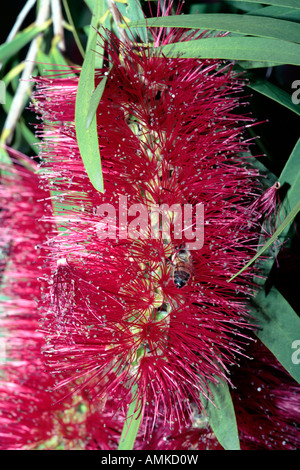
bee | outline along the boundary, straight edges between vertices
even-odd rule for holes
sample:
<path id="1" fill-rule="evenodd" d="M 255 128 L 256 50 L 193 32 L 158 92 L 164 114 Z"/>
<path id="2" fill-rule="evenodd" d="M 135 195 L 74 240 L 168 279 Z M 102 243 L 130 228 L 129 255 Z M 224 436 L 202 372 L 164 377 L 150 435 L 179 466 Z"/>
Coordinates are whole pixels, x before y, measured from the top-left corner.
<path id="1" fill-rule="evenodd" d="M 193 269 L 192 264 L 192 258 L 191 253 L 186 248 L 180 247 L 174 254 L 172 258 L 173 270 L 172 275 L 173 281 L 177 288 L 181 288 L 187 285 L 191 278 Z"/>

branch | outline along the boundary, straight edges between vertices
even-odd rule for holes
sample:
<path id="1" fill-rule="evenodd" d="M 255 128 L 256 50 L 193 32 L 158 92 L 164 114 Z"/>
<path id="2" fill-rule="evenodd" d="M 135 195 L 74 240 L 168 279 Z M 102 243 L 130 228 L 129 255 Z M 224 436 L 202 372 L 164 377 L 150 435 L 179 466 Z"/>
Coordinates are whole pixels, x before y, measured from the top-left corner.
<path id="1" fill-rule="evenodd" d="M 3 144 L 11 142 L 15 128 L 23 110 L 30 91 L 30 86 L 29 82 L 35 65 L 35 61 L 38 50 L 38 42 L 40 38 L 39 34 L 32 42 L 29 48 L 25 61 L 25 66 L 15 95 L 5 122 L 1 137 L 1 143 Z M 43 24 L 49 18 L 50 6 L 50 0 L 43 0 L 40 4 L 40 8 L 37 15 L 36 22 L 36 26 Z"/>
<path id="2" fill-rule="evenodd" d="M 54 36 L 58 36 L 60 39 L 58 43 L 58 47 L 61 51 L 65 51 L 64 29 L 63 28 L 63 17 L 61 5 L 61 1 L 59 0 L 51 0 L 51 6 L 52 16 L 53 22 Z"/>

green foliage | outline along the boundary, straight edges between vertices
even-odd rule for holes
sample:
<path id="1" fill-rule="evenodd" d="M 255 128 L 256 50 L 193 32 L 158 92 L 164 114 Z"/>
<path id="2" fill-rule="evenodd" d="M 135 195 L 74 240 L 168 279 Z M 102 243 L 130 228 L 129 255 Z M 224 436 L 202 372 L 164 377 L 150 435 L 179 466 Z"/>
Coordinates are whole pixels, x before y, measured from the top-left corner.
<path id="1" fill-rule="evenodd" d="M 260 5 L 263 4 L 269 5 L 280 6 L 288 8 L 293 8 L 300 9 L 300 6 L 298 0 L 262 0 L 264 1 L 258 0 L 244 0 L 241 2 L 241 0 L 231 0 L 228 2 L 233 4 L 236 2 L 240 3 L 244 3 L 244 2 L 248 3 L 252 3 Z"/>
<path id="2" fill-rule="evenodd" d="M 147 23 L 149 27 L 169 27 L 197 29 L 238 33 L 242 35 L 248 35 L 252 36 L 279 39 L 299 43 L 300 41 L 300 24 L 290 21 L 265 17 L 261 17 L 235 14 L 195 14 L 193 15 L 182 15 L 148 19 Z M 129 24 L 132 26 L 147 25 L 145 21 L 136 21 Z"/>
<path id="3" fill-rule="evenodd" d="M 251 80 L 251 77 L 248 86 L 250 88 L 256 91 L 277 102 L 281 105 L 289 109 L 298 115 L 300 115 L 300 104 L 294 104 L 291 99 L 291 95 L 284 90 L 281 89 L 272 83 L 267 80 L 260 79 L 255 79 Z"/>
<path id="4" fill-rule="evenodd" d="M 46 21 L 44 24 L 37 26 L 30 26 L 21 32 L 17 34 L 13 40 L 4 43 L 0 45 L 0 62 L 4 62 L 12 57 L 17 53 L 33 39 L 40 33 L 45 30 L 49 27 L 50 21 Z"/>
<path id="5" fill-rule="evenodd" d="M 101 4 L 101 0 L 95 1 L 95 8 L 92 19 L 92 27 L 90 30 L 85 58 L 82 67 L 79 80 L 75 111 L 75 126 L 78 145 L 85 168 L 92 184 L 98 191 L 103 192 L 103 179 L 101 165 L 101 160 L 98 139 L 96 117 L 95 115 L 91 116 L 90 108 L 95 86 L 94 73 L 95 75 L 95 52 L 97 37 L 97 31 L 93 28 L 96 28 L 102 11 Z"/>
<path id="6" fill-rule="evenodd" d="M 170 44 L 166 45 L 161 48 L 161 53 L 168 57 L 180 55 L 180 57 L 189 58 L 193 58 L 197 57 L 205 59 L 205 58 L 224 59 L 236 61 L 260 61 L 264 62 L 269 61 L 277 65 L 288 64 L 300 66 L 300 45 L 298 44 L 277 39 L 262 38 L 256 37 L 220 37 L 216 38 L 208 38 L 204 40 L 199 39 L 181 43 Z"/>
<path id="7" fill-rule="evenodd" d="M 131 19 L 130 20 L 134 21 L 135 19 L 139 19 L 144 17 L 141 7 L 141 4 L 139 0 L 128 0 L 128 6 L 126 12 L 126 16 Z M 137 28 L 137 32 L 142 41 L 142 42 L 146 43 L 147 41 L 147 29 L 144 25 L 144 27 L 141 27 Z"/>
<path id="8" fill-rule="evenodd" d="M 296 21 L 296 22 L 300 20 L 300 10 L 282 7 L 274 6 L 268 6 L 263 8 L 255 9 L 252 11 L 248 12 L 248 14 L 270 18 L 278 18 L 287 20 Z"/>
<path id="9" fill-rule="evenodd" d="M 99 104 L 105 88 L 108 77 L 108 75 L 104 76 L 106 77 L 103 77 L 95 90 L 92 95 L 90 100 L 89 107 L 86 118 L 86 130 L 88 130 L 94 118 Z"/>
<path id="10" fill-rule="evenodd" d="M 260 248 L 256 254 L 242 269 L 229 279 L 229 282 L 239 275 L 248 267 L 256 261 L 268 248 L 268 247 L 272 245 L 282 233 L 288 229 L 291 223 L 300 210 L 300 199 L 298 202 L 289 213 L 273 234 L 263 246 L 264 247 Z"/>
<path id="11" fill-rule="evenodd" d="M 262 341 L 297 382 L 300 383 L 300 371 L 299 364 L 293 363 L 292 356 L 293 351 L 292 347 L 294 342 L 299 339 L 300 321 L 299 317 L 287 301 L 276 288 L 272 287 L 268 293 L 262 288 L 253 302 L 252 313 L 259 325 L 257 332 L 258 338 Z"/>
<path id="12" fill-rule="evenodd" d="M 226 382 L 218 382 L 216 383 L 209 383 L 209 388 L 212 396 L 207 397 L 201 396 L 201 400 L 210 425 L 216 436 L 219 442 L 225 450 L 240 450 L 240 445 L 236 419 L 235 413 L 229 386 Z"/>

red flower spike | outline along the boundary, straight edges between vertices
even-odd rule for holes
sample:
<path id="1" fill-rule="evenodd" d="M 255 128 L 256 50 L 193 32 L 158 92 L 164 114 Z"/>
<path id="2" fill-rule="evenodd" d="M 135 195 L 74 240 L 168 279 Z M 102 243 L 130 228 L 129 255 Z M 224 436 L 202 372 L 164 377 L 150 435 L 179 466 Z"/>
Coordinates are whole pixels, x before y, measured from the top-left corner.
<path id="1" fill-rule="evenodd" d="M 1 194 L 1 241 L 4 247 L 8 247 L 3 262 L 5 269 L 3 279 L 0 322 L 2 335 L 1 340 L 7 360 L 1 364 L 0 397 L 0 450 L 57 449 L 91 449 L 96 444 L 98 448 L 107 449 L 116 444 L 122 426 L 117 420 L 114 428 L 110 423 L 112 416 L 101 410 L 101 402 L 94 406 L 90 405 L 89 398 L 84 392 L 78 396 L 73 394 L 66 400 L 66 389 L 55 390 L 55 380 L 45 367 L 44 356 L 42 352 L 45 346 L 45 337 L 40 327 L 41 313 L 37 307 L 37 299 L 42 303 L 44 287 L 49 283 L 51 271 L 49 264 L 45 260 L 46 253 L 42 246 L 47 242 L 47 236 L 53 237 L 53 228 L 49 222 L 52 213 L 48 191 L 40 188 L 36 165 L 20 155 L 16 155 L 16 165 L 5 169 L 2 179 Z M 64 322 L 64 311 L 71 306 L 61 302 L 56 308 L 60 307 L 61 334 L 67 334 L 67 326 Z M 68 269 L 64 260 L 59 260 L 56 280 L 63 280 L 61 268 Z M 24 161 L 32 167 L 32 172 L 20 166 Z M 60 284 L 59 295 L 65 292 Z M 58 297 L 52 285 L 54 299 Z M 105 432 L 110 428 L 110 436 Z M 74 273 L 73 278 L 75 283 L 76 277 Z M 113 409 L 110 405 L 110 414 Z"/>
<path id="2" fill-rule="evenodd" d="M 97 125 L 105 189 L 103 195 L 94 190 L 86 174 L 78 149 L 74 124 L 75 103 L 78 78 L 36 78 L 35 111 L 45 120 L 38 133 L 44 140 L 41 156 L 45 162 L 43 180 L 64 199 L 58 222 L 67 229 L 48 244 L 49 266 L 58 260 L 67 260 L 53 270 L 53 279 L 42 305 L 44 312 L 44 330 L 49 337 L 45 352 L 49 367 L 58 378 L 56 388 L 73 387 L 74 391 L 85 390 L 94 398 L 130 399 L 131 386 L 136 384 L 145 419 L 163 414 L 164 420 L 180 420 L 180 416 L 191 415 L 190 399 L 201 407 L 199 393 L 207 393 L 206 384 L 218 377 L 225 378 L 227 368 L 242 356 L 250 327 L 246 301 L 254 292 L 252 266 L 233 282 L 226 282 L 255 254 L 260 232 L 260 221 L 249 224 L 249 213 L 260 191 L 257 172 L 241 154 L 248 150 L 249 142 L 243 138 L 246 125 L 252 125 L 253 118 L 235 114 L 243 82 L 227 64 L 214 60 L 167 58 L 159 54 L 159 45 L 189 38 L 183 31 L 164 34 L 162 30 L 154 31 L 155 53 L 137 44 L 124 45 L 109 31 L 106 47 L 110 65 L 96 72 L 96 85 L 111 67 L 106 87 L 97 111 Z M 180 208 L 182 216 L 187 205 L 193 209 L 189 225 L 185 227 L 180 241 L 173 228 L 180 229 L 176 216 L 163 226 L 159 212 L 163 206 Z M 205 240 L 198 249 L 187 248 L 189 231 L 197 229 L 196 207 L 204 206 Z M 180 277 L 181 289 L 174 282 L 174 272 Z M 188 269 L 183 256 L 191 257 Z"/>
<path id="3" fill-rule="evenodd" d="M 242 361 L 240 370 L 233 368 L 232 372 L 235 385 L 232 396 L 237 418 L 237 423 L 242 444 L 242 450 L 295 450 L 299 449 L 300 440 L 299 431 L 300 417 L 299 386 L 261 342 L 258 340 L 250 346 L 251 362 Z"/>
<path id="4" fill-rule="evenodd" d="M 259 340 L 253 342 L 248 350 L 251 357 L 251 361 L 247 358 L 241 360 L 238 367 L 231 367 L 231 377 L 235 386 L 232 392 L 233 404 L 236 412 L 239 437 L 242 450 L 299 450 L 299 427 L 300 411 L 298 393 L 299 387 L 292 378 L 278 362 L 275 358 Z M 140 430 L 136 443 L 137 450 L 223 450 L 210 427 L 206 416 L 200 413 L 192 403 L 193 425 L 185 428 L 177 422 L 170 427 L 164 425 L 160 416 L 152 432 L 145 435 L 144 429 Z"/>
<path id="5" fill-rule="evenodd" d="M 1 240 L 8 256 L 4 258 L 3 285 L 1 289 L 1 330 L 4 335 L 1 339 L 4 343 L 4 350 L 7 360 L 1 364 L 0 399 L 0 448 L 5 450 L 35 448 L 55 435 L 54 415 L 62 410 L 61 405 L 54 410 L 52 403 L 53 397 L 46 391 L 54 381 L 45 370 L 42 348 L 45 340 L 39 329 L 40 313 L 36 306 L 36 301 L 41 297 L 44 280 L 50 276 L 50 271 L 44 264 L 44 252 L 42 246 L 46 239 L 46 234 L 51 232 L 51 226 L 47 223 L 41 223 L 41 218 L 51 209 L 43 202 L 36 202 L 46 198 L 48 193 L 39 187 L 38 177 L 34 173 L 37 169 L 35 164 L 31 162 L 32 172 L 20 165 L 27 159 L 17 156 L 16 165 L 6 168 L 2 176 L 1 197 Z"/>

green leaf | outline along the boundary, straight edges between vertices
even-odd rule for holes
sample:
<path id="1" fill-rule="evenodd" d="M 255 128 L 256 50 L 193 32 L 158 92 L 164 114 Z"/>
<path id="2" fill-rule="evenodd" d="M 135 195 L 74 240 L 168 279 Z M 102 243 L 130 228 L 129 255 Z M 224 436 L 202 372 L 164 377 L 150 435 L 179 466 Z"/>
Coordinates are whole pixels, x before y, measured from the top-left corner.
<path id="1" fill-rule="evenodd" d="M 25 66 L 24 62 L 19 63 L 19 62 L 14 66 L 12 66 L 8 72 L 2 79 L 2 80 L 5 85 L 6 91 L 10 83 L 12 84 L 13 91 L 16 91 L 17 87 L 19 83 L 20 75 L 23 71 Z"/>
<path id="2" fill-rule="evenodd" d="M 218 13 L 222 10 L 223 6 L 221 1 L 216 3 L 199 3 L 188 5 L 190 6 L 189 13 L 193 14 L 194 13 Z"/>
<path id="3" fill-rule="evenodd" d="M 290 208 L 295 206 L 299 200 L 300 176 L 300 137 L 292 152 L 278 180 L 281 186 L 288 185 L 289 188 L 282 203 L 277 219 L 278 223 L 285 218 L 285 214 L 289 212 Z M 255 280 L 258 285 L 264 285 L 269 274 L 273 266 L 275 259 L 275 251 L 269 248 L 267 254 L 267 258 L 262 261 L 259 267 L 260 274 L 264 277 L 255 277 Z M 290 225 L 287 225 L 282 231 L 278 238 L 283 241 L 288 235 Z"/>
<path id="4" fill-rule="evenodd" d="M 66 71 L 68 78 L 71 77 L 75 77 L 76 75 L 77 74 L 68 71 L 69 67 L 69 65 L 65 58 L 61 53 L 57 47 L 54 41 L 53 42 L 49 53 L 49 57 L 50 63 L 55 64 L 55 69 L 59 71 Z"/>
<path id="5" fill-rule="evenodd" d="M 248 263 L 238 272 L 227 281 L 228 282 L 232 281 L 233 279 L 239 275 L 247 268 L 256 261 L 256 259 L 260 257 L 268 248 L 279 236 L 282 232 L 290 226 L 290 224 L 296 216 L 297 214 L 300 210 L 300 200 L 298 200 L 298 202 L 295 206 L 289 213 L 274 233 L 264 245 Z"/>
<path id="6" fill-rule="evenodd" d="M 281 7 L 300 9 L 300 7 L 299 0 L 262 0 L 243 0 L 244 2 L 257 4 L 259 5 L 263 3 L 264 4 L 278 6 L 283 6 Z M 241 0 L 230 0 L 231 3 L 237 2 L 241 3 Z"/>
<path id="7" fill-rule="evenodd" d="M 95 117 L 96 112 L 104 91 L 108 77 L 108 75 L 106 75 L 106 76 L 102 78 L 95 91 L 94 91 L 90 101 L 89 109 L 87 115 L 86 126 L 86 130 L 88 130 L 92 122 L 92 121 Z"/>
<path id="8" fill-rule="evenodd" d="M 9 156 L 9 155 L 5 149 L 1 146 L 0 147 L 0 162 L 1 164 L 10 165 L 12 164 L 12 162 Z"/>
<path id="9" fill-rule="evenodd" d="M 225 450 L 240 450 L 240 445 L 235 413 L 228 384 L 224 382 L 221 382 L 217 384 L 209 383 L 209 388 L 213 396 L 211 402 L 201 394 L 201 400 L 208 417 L 209 423 L 219 442 Z"/>
<path id="10" fill-rule="evenodd" d="M 300 43 L 300 24 L 284 20 L 278 19 L 235 14 L 196 14 L 194 15 L 180 15 L 149 19 L 147 21 L 148 26 L 157 27 L 171 27 L 197 29 L 207 29 L 217 31 L 227 31 L 240 34 L 260 37 L 271 38 Z M 140 25 L 146 25 L 146 20 L 131 23 L 131 26 Z"/>
<path id="11" fill-rule="evenodd" d="M 133 400 L 129 406 L 126 419 L 123 428 L 119 444 L 118 450 L 131 450 L 133 449 L 137 434 L 141 423 L 142 417 L 142 413 L 140 407 L 138 403 L 138 397 L 132 399 Z M 137 388 L 135 385 L 132 389 L 132 397 L 134 397 L 136 393 Z"/>
<path id="12" fill-rule="evenodd" d="M 62 0 L 64 6 L 65 12 L 72 29 L 71 28 L 73 36 L 82 57 L 84 57 L 84 50 L 79 37 L 77 30 L 72 17 L 70 9 L 68 4 L 68 0 Z"/>
<path id="13" fill-rule="evenodd" d="M 38 155 L 40 150 L 39 147 L 40 141 L 27 126 L 23 118 L 20 118 L 16 128 L 20 127 L 22 135 L 26 141 L 27 143 L 32 149 L 36 155 Z"/>
<path id="14" fill-rule="evenodd" d="M 55 45 L 52 45 L 48 55 L 44 53 L 40 48 L 38 51 L 36 60 L 40 75 L 53 75 L 59 72 L 64 72 L 64 77 L 68 76 L 69 77 L 74 77 L 77 75 L 72 72 L 69 66 L 64 57 L 60 52 Z"/>
<path id="15" fill-rule="evenodd" d="M 21 32 L 17 34 L 15 38 L 11 41 L 0 45 L 0 63 L 7 59 L 11 57 L 20 50 L 26 45 L 40 33 L 48 28 L 52 20 L 49 20 L 41 25 L 35 26 L 31 26 L 25 29 Z"/>
<path id="16" fill-rule="evenodd" d="M 95 68 L 97 69 L 103 68 L 104 57 L 102 52 L 104 47 L 104 44 L 108 37 L 106 30 L 111 31 L 112 24 L 111 23 L 111 18 L 109 14 L 106 14 L 109 12 L 106 0 L 101 1 L 101 9 L 99 19 L 99 27 L 101 24 L 101 28 L 99 28 L 99 32 L 101 31 L 101 36 L 99 35 L 97 39 L 97 49 L 100 53 L 96 53 L 95 60 Z M 86 36 L 89 36 L 91 27 L 91 25 L 86 25 L 82 27 L 82 29 Z M 93 0 L 89 3 L 94 6 L 95 0 Z"/>
<path id="17" fill-rule="evenodd" d="M 205 13 L 207 11 L 207 7 L 212 5 L 210 4 L 204 3 L 195 3 L 197 4 L 190 5 L 190 10 L 188 11 L 192 14 L 198 14 Z"/>
<path id="18" fill-rule="evenodd" d="M 50 60 L 47 54 L 45 54 L 42 50 L 38 50 L 36 58 L 36 61 L 39 72 L 40 75 L 44 76 L 53 74 L 54 66 L 50 62 Z"/>
<path id="19" fill-rule="evenodd" d="M 144 19 L 144 14 L 139 0 L 127 0 L 127 4 L 128 4 L 126 12 L 128 17 L 131 21 L 142 19 Z M 147 33 L 147 28 L 145 27 L 139 27 L 138 29 L 137 27 L 137 32 L 141 39 L 143 43 L 147 43 L 148 42 Z"/>
<path id="20" fill-rule="evenodd" d="M 267 168 L 266 165 L 257 158 L 254 158 L 252 162 L 252 166 L 258 170 L 261 176 L 262 174 L 263 179 L 262 183 L 264 184 L 265 189 L 267 189 L 273 185 L 277 182 L 278 182 L 278 177 Z"/>
<path id="21" fill-rule="evenodd" d="M 295 104 L 292 102 L 291 95 L 285 91 L 268 81 L 260 80 L 255 81 L 251 81 L 246 85 L 250 88 L 277 102 L 283 106 L 289 109 L 298 115 L 300 115 L 300 104 Z"/>
<path id="22" fill-rule="evenodd" d="M 264 6 L 259 3 L 254 3 L 256 4 L 245 2 L 247 1 L 239 0 L 235 0 L 233 4 L 230 6 L 235 10 L 240 10 L 246 13 L 256 10 L 263 7 Z M 230 4 L 230 0 L 226 1 L 226 3 Z"/>
<path id="23" fill-rule="evenodd" d="M 272 62 L 268 62 L 250 61 L 238 61 L 237 64 L 244 69 L 248 70 L 250 69 L 261 68 L 265 68 L 274 67 L 278 66 L 278 63 Z"/>
<path id="24" fill-rule="evenodd" d="M 95 1 L 96 0 L 84 0 L 86 4 L 89 8 L 92 13 L 94 11 Z"/>
<path id="25" fill-rule="evenodd" d="M 300 326 L 300 319 L 287 301 L 276 288 L 272 287 L 267 295 L 262 288 L 253 302 L 252 313 L 258 323 L 259 328 L 256 333 L 257 336 L 274 355 L 283 366 L 298 383 L 300 380 L 300 371 L 299 362 L 295 363 L 293 356 L 294 351 L 293 346 L 295 341 L 299 340 Z"/>
<path id="26" fill-rule="evenodd" d="M 268 61 L 280 64 L 287 64 L 300 65 L 300 45 L 293 43 L 276 39 L 249 37 L 219 37 L 215 38 L 210 38 L 194 40 L 166 45 L 161 47 L 160 52 L 168 57 L 175 57 L 198 58 L 210 58 L 234 60 L 264 61 Z"/>
<path id="27" fill-rule="evenodd" d="M 288 184 L 289 188 L 285 199 L 287 200 L 289 207 L 295 206 L 300 196 L 299 192 L 300 184 L 300 138 L 299 138 L 288 160 L 283 169 L 279 178 L 279 183 L 283 186 L 284 184 Z"/>
<path id="28" fill-rule="evenodd" d="M 75 109 L 75 126 L 78 145 L 81 156 L 86 170 L 90 180 L 95 189 L 101 192 L 104 192 L 103 183 L 103 179 L 99 146 L 98 140 L 96 116 L 94 116 L 88 129 L 86 129 L 86 125 L 91 101 L 95 86 L 94 76 L 95 72 L 95 52 L 97 37 L 97 31 L 95 31 L 101 12 L 101 0 L 95 1 L 95 8 L 92 20 L 92 23 L 88 40 L 87 49 L 80 76 L 78 86 Z"/>
<path id="29" fill-rule="evenodd" d="M 293 21 L 300 21 L 300 10 L 293 9 L 289 8 L 274 6 L 267 6 L 267 7 L 256 9 L 247 14 L 261 16 L 266 16 L 270 18 L 278 18 Z"/>

